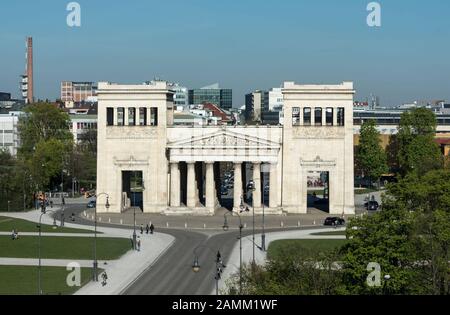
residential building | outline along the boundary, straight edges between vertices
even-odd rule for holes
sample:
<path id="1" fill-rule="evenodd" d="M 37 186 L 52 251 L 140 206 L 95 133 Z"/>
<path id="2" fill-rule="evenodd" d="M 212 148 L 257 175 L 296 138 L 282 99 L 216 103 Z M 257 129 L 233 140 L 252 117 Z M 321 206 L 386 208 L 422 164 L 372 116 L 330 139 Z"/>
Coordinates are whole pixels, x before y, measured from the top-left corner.
<path id="1" fill-rule="evenodd" d="M 269 101 L 268 110 L 271 111 L 282 111 L 284 103 L 282 91 L 282 88 L 272 88 L 269 92 L 268 98 L 269 97 L 268 103 Z"/>
<path id="2" fill-rule="evenodd" d="M 97 130 L 97 115 L 86 115 L 88 114 L 82 115 L 73 114 L 69 115 L 70 119 L 70 123 L 69 127 L 70 131 L 73 134 L 74 142 L 79 144 L 82 139 L 84 133 L 90 130 Z"/>

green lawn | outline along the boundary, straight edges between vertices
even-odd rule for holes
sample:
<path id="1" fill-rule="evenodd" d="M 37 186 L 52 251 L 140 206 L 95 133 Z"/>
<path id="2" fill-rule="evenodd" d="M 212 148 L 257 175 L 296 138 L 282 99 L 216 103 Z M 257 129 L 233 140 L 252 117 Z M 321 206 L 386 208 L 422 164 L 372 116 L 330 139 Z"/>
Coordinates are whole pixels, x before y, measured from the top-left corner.
<path id="1" fill-rule="evenodd" d="M 0 295 L 36 295 L 38 292 L 38 269 L 34 266 L 0 266 Z M 63 267 L 42 267 L 41 276 L 41 287 L 44 295 L 70 295 L 80 289 L 79 287 L 68 287 L 65 280 L 70 272 Z M 92 268 L 81 268 L 81 286 L 83 286 L 91 280 L 92 272 Z"/>
<path id="2" fill-rule="evenodd" d="M 41 252 L 42 258 L 53 259 L 63 259 L 86 260 L 92 259 L 93 253 L 93 247 L 94 239 L 89 237 L 52 237 L 42 237 L 41 246 Z M 13 240 L 8 236 L 0 236 L 0 257 L 11 258 L 38 258 L 38 237 L 32 236 L 22 236 L 17 240 Z M 131 248 L 130 240 L 118 238 L 97 238 L 97 257 L 101 260 L 114 260 L 119 258 Z"/>
<path id="3" fill-rule="evenodd" d="M 11 218 L 0 216 L 0 232 L 10 232 L 14 229 L 18 230 L 20 236 L 20 232 L 38 232 L 37 223 L 32 222 L 20 219 Z M 42 232 L 49 233 L 81 233 L 85 234 L 89 233 L 93 233 L 93 231 L 76 229 L 61 227 L 58 226 L 55 230 L 52 225 L 46 225 L 42 224 Z"/>
<path id="4" fill-rule="evenodd" d="M 319 236 L 346 236 L 346 231 L 333 231 L 329 232 L 313 233 L 310 235 Z"/>
<path id="5" fill-rule="evenodd" d="M 327 252 L 328 251 L 339 248 L 347 243 L 347 240 L 279 240 L 271 243 L 268 249 L 268 258 L 274 258 L 278 256 L 282 256 L 284 252 L 285 253 L 305 251 L 311 253 Z"/>

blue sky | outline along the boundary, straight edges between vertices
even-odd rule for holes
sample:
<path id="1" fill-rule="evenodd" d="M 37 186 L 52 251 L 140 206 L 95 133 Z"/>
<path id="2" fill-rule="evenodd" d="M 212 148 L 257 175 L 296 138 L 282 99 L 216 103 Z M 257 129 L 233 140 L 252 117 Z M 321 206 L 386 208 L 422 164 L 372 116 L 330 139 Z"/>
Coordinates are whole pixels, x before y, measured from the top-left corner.
<path id="1" fill-rule="evenodd" d="M 244 94 L 254 89 L 266 89 L 279 86 L 283 81 L 290 80 L 302 83 L 336 83 L 346 80 L 355 81 L 358 98 L 362 100 L 372 92 L 379 95 L 383 104 L 388 105 L 420 99 L 450 99 L 450 0 L 389 0 L 379 1 L 382 6 L 382 28 L 369 28 L 366 23 L 368 0 L 173 0 L 169 1 L 137 0 L 128 1 L 110 0 L 79 0 L 82 10 L 82 27 L 70 29 L 66 24 L 66 5 L 71 1 L 61 0 L 28 1 L 24 0 L 1 0 L 0 7 L 0 91 L 12 92 L 17 97 L 19 76 L 24 70 L 24 42 L 27 35 L 33 36 L 35 49 L 35 93 L 37 97 L 53 99 L 59 97 L 59 85 L 61 80 L 84 81 L 110 81 L 128 83 L 137 83 L 149 80 L 156 76 L 194 88 L 218 82 L 224 87 L 233 89 L 235 106 L 244 104 Z"/>

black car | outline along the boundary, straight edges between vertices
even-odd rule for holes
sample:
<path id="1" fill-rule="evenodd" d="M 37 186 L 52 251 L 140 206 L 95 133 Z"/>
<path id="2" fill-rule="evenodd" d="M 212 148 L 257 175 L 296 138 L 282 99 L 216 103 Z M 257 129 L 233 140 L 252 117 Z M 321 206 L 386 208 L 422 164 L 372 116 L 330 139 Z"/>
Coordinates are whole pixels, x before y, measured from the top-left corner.
<path id="1" fill-rule="evenodd" d="M 368 211 L 377 211 L 379 208 L 379 203 L 376 201 L 368 201 L 370 202 L 366 203 L 366 207 Z"/>
<path id="2" fill-rule="evenodd" d="M 87 208 L 90 208 L 91 209 L 96 207 L 96 201 L 91 201 L 87 204 Z"/>
<path id="3" fill-rule="evenodd" d="M 329 217 L 325 219 L 324 225 L 327 226 L 341 226 L 345 225 L 345 220 L 341 218 L 337 217 Z"/>

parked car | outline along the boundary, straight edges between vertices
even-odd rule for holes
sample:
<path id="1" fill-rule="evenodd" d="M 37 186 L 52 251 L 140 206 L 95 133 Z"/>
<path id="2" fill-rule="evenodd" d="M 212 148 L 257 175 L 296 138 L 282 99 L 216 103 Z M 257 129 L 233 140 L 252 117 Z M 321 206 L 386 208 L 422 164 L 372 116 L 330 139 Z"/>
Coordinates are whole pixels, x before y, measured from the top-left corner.
<path id="1" fill-rule="evenodd" d="M 367 210 L 370 211 L 377 211 L 379 208 L 379 203 L 376 201 L 370 201 L 365 204 Z"/>
<path id="2" fill-rule="evenodd" d="M 87 205 L 87 208 L 95 208 L 96 206 L 96 201 L 92 201 L 94 200 L 90 201 Z"/>
<path id="3" fill-rule="evenodd" d="M 344 219 L 337 217 L 329 217 L 325 219 L 324 225 L 327 226 L 342 226 L 346 223 Z"/>

